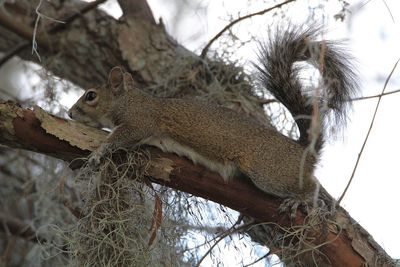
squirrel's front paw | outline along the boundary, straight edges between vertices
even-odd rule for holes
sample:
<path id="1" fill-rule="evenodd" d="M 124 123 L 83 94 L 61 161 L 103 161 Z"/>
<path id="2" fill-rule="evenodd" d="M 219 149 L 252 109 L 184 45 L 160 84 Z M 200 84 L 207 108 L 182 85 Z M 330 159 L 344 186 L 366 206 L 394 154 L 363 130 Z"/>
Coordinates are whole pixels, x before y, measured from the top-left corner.
<path id="1" fill-rule="evenodd" d="M 101 161 L 102 155 L 101 155 L 95 151 L 90 155 L 90 157 L 88 159 L 88 165 L 94 167 L 95 167 L 99 166 Z"/>
<path id="2" fill-rule="evenodd" d="M 308 208 L 308 204 L 306 201 L 298 199 L 299 198 L 286 198 L 279 207 L 279 212 L 282 213 L 286 213 L 290 216 L 288 217 L 292 218 L 292 219 L 296 217 L 296 213 L 298 209 L 299 208 L 300 208 L 305 212 L 307 212 Z"/>
<path id="3" fill-rule="evenodd" d="M 102 144 L 101 146 L 92 152 L 88 159 L 88 165 L 94 167 L 96 167 L 100 165 L 101 161 L 102 158 L 104 157 L 108 150 L 108 146 L 106 144 Z"/>

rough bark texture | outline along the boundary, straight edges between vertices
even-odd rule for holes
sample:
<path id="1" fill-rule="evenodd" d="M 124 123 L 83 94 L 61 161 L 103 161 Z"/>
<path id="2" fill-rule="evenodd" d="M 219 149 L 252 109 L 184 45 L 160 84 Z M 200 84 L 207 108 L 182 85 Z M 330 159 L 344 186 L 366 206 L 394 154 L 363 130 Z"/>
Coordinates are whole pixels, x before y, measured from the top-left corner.
<path id="1" fill-rule="evenodd" d="M 132 73 L 138 85 L 150 87 L 158 84 L 166 78 L 169 68 L 174 65 L 178 58 L 187 57 L 196 59 L 197 57 L 169 37 L 162 25 L 156 24 L 145 1 L 135 1 L 124 11 L 125 17 L 118 21 L 98 9 L 94 9 L 75 19 L 67 19 L 78 10 L 82 10 L 88 3 L 76 1 L 44 1 L 40 9 L 46 16 L 68 21 L 65 25 L 59 26 L 52 21 L 41 19 L 36 36 L 41 61 L 27 49 L 18 54 L 21 58 L 38 63 L 56 75 L 72 82 L 84 88 L 104 81 L 110 68 L 116 65 L 122 65 Z M 153 161 L 150 174 L 155 182 L 223 204 L 254 218 L 256 222 L 266 222 L 275 223 L 282 227 L 301 226 L 307 216 L 299 211 L 293 225 L 285 215 L 279 214 L 278 210 L 281 200 L 265 195 L 244 179 L 239 179 L 227 184 L 217 175 L 174 155 L 162 153 L 155 149 L 150 149 Z M 0 143 L 8 146 L 35 151 L 71 162 L 76 167 L 83 162 L 75 160 L 88 155 L 105 138 L 106 134 L 93 129 L 52 117 L 37 109 L 33 111 L 20 108 L 12 102 L 0 104 Z M 321 228 L 310 229 L 309 236 L 315 237 L 312 243 L 318 245 L 326 241 L 318 250 L 327 256 L 333 266 L 393 266 L 393 262 L 364 229 L 356 223 L 343 209 L 339 208 L 332 221 L 326 225 L 324 233 L 320 233 Z M 6 53 L 24 43 L 32 41 L 36 16 L 35 9 L 40 1 L 15 1 L 15 3 L 6 3 L 0 13 L 0 51 Z M 261 108 L 251 115 L 258 117 L 264 112 Z M 197 92 L 187 90 L 181 95 L 196 95 Z M 128 1 L 121 1 L 121 6 L 128 7 Z M 131 6 L 137 5 L 137 10 Z"/>

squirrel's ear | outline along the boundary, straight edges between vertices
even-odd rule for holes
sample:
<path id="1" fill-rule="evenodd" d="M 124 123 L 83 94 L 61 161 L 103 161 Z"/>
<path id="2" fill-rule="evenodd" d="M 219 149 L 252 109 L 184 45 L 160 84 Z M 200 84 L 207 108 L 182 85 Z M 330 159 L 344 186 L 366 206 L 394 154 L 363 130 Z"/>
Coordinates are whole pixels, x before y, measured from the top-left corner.
<path id="1" fill-rule="evenodd" d="M 108 83 L 111 88 L 112 89 L 114 90 L 118 88 L 123 82 L 123 77 L 124 73 L 122 68 L 117 66 L 112 69 L 109 74 Z"/>
<path id="2" fill-rule="evenodd" d="M 132 76 L 131 74 L 126 72 L 126 73 L 123 74 L 124 88 L 126 90 L 131 90 L 135 89 L 135 81 L 134 81 Z"/>

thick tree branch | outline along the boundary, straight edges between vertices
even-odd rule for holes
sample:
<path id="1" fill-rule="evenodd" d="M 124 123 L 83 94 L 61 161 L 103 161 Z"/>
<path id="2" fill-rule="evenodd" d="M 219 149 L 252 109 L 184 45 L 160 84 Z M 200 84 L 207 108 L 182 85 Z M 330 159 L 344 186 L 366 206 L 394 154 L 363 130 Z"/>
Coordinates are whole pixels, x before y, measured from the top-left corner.
<path id="1" fill-rule="evenodd" d="M 304 223 L 307 215 L 298 211 L 295 219 L 292 223 L 285 214 L 279 213 L 280 199 L 267 195 L 259 190 L 247 180 L 243 178 L 227 183 L 218 175 L 205 169 L 201 166 L 192 164 L 189 160 L 177 156 L 173 154 L 164 153 L 154 148 L 149 148 L 151 155 L 151 166 L 149 171 L 152 181 L 166 186 L 202 197 L 232 208 L 255 219 L 259 222 L 266 222 L 276 224 L 287 229 L 300 226 Z M 105 138 L 106 134 L 99 130 L 51 116 L 40 109 L 30 110 L 23 109 L 11 102 L 0 104 L 0 143 L 8 146 L 17 147 L 51 155 L 57 158 L 69 161 L 86 156 Z M 321 245 L 319 250 L 328 257 L 333 266 L 340 266 L 357 267 L 369 264 L 368 266 L 394 266 L 391 260 L 382 249 L 372 239 L 369 234 L 348 215 L 340 206 L 332 221 L 327 224 L 328 233 L 322 237 L 319 229 L 310 229 L 310 236 L 317 237 L 312 241 L 317 245 Z M 83 149 L 77 148 L 82 144 L 92 144 Z M 82 137 L 87 139 L 82 141 Z"/>
<path id="2" fill-rule="evenodd" d="M 151 10 L 146 0 L 118 0 L 118 2 L 123 12 L 124 16 L 124 17 L 133 19 L 144 20 L 150 23 L 155 25 L 156 23 Z"/>

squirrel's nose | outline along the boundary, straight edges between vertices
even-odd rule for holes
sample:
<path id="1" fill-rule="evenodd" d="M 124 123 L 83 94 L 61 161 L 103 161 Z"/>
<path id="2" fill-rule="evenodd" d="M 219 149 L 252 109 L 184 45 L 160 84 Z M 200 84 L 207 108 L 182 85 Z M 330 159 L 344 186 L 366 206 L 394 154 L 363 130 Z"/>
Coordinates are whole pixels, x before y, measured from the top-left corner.
<path id="1" fill-rule="evenodd" d="M 70 109 L 68 112 L 68 116 L 72 119 L 72 111 Z"/>

